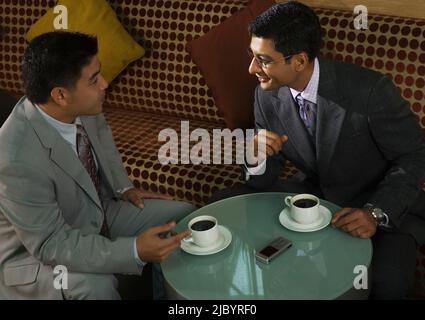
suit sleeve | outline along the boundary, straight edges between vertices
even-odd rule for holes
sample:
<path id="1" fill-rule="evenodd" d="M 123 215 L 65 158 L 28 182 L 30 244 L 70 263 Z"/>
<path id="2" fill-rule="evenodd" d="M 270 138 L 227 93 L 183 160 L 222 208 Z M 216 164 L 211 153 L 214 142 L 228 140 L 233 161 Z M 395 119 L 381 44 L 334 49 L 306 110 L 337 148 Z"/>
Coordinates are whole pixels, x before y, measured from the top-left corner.
<path id="1" fill-rule="evenodd" d="M 52 266 L 65 265 L 69 271 L 95 273 L 140 273 L 134 255 L 133 249 L 134 237 L 123 237 L 112 241 L 96 234 L 85 234 L 81 229 L 73 229 L 65 221 L 60 208 L 56 200 L 55 185 L 50 175 L 52 174 L 27 162 L 17 161 L 7 161 L 0 165 L 0 210 L 23 245 L 30 254 L 44 264 Z"/>
<path id="2" fill-rule="evenodd" d="M 126 170 L 123 165 L 121 156 L 117 148 L 113 137 L 112 132 L 102 113 L 98 118 L 97 122 L 98 128 L 99 138 L 102 144 L 103 148 L 107 158 L 108 163 L 110 166 L 112 175 L 114 182 L 115 191 L 124 189 L 133 186 L 133 184 L 129 178 Z"/>
<path id="3" fill-rule="evenodd" d="M 263 190 L 268 188 L 274 185 L 277 181 L 283 170 L 286 161 L 284 157 L 282 151 L 278 154 L 267 158 L 266 163 L 266 167 L 264 173 L 261 175 L 250 176 L 250 178 L 247 182 L 247 185 L 253 188 Z M 260 86 L 257 86 L 255 93 L 254 115 L 255 119 L 255 124 L 256 130 L 265 129 L 270 131 L 274 131 L 268 124 L 264 111 L 265 106 L 270 103 L 265 96 Z"/>
<path id="4" fill-rule="evenodd" d="M 391 163 L 384 178 L 378 185 L 376 190 L 369 201 L 375 206 L 380 208 L 389 215 L 391 221 L 398 225 L 400 219 L 407 211 L 422 190 L 421 186 L 425 178 L 425 143 L 421 129 L 415 116 L 409 108 L 408 104 L 400 95 L 393 83 L 387 77 L 382 77 L 376 84 L 370 95 L 368 117 L 369 125 L 374 139 L 385 158 Z"/>

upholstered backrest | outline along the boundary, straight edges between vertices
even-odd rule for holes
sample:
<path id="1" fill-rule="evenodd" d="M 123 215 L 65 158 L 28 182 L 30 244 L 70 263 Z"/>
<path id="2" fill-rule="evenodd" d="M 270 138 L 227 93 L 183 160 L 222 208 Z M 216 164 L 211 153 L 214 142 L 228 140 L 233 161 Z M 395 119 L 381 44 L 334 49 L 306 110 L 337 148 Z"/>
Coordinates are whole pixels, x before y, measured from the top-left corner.
<path id="1" fill-rule="evenodd" d="M 150 0 L 132 1 L 110 0 L 111 5 L 125 28 L 135 39 L 146 47 L 147 52 L 144 57 L 127 67 L 111 86 L 108 101 L 111 106 L 122 109 L 140 110 L 145 112 L 170 115 L 190 119 L 206 120 L 212 122 L 223 123 L 209 89 L 195 64 L 191 61 L 190 56 L 184 49 L 187 42 L 207 32 L 213 27 L 246 5 L 249 0 L 208 0 L 204 1 L 186 0 Z M 388 74 L 399 88 L 402 94 L 410 103 L 411 108 L 418 116 L 421 125 L 425 128 L 425 100 L 423 95 L 425 70 L 425 20 L 416 20 L 404 18 L 369 16 L 369 28 L 365 30 L 356 30 L 353 26 L 353 14 L 349 12 L 330 10 L 316 9 L 323 27 L 325 44 L 322 50 L 323 55 L 327 57 L 357 63 L 369 68 Z M 19 94 L 23 92 L 20 77 L 20 61 L 26 45 L 24 36 L 28 28 L 56 2 L 52 0 L 34 1 L 0 0 L 0 88 Z"/>
<path id="2" fill-rule="evenodd" d="M 178 116 L 183 118 L 203 120 L 223 124 L 223 120 L 218 114 L 212 95 L 199 71 L 185 50 L 185 46 L 188 41 L 209 31 L 212 27 L 246 6 L 247 0 L 222 1 L 218 0 L 198 1 L 183 1 L 179 0 L 165 1 L 148 0 L 134 1 L 108 0 L 119 19 L 132 37 L 146 48 L 145 56 L 128 67 L 111 84 L 108 102 L 112 107 Z M 20 77 L 20 61 L 26 46 L 24 37 L 30 26 L 44 14 L 47 8 L 54 6 L 55 1 L 14 1 L 11 7 L 11 0 L 0 0 L 0 87 L 18 94 L 23 93 Z"/>
<path id="3" fill-rule="evenodd" d="M 133 36 L 140 39 L 148 49 L 147 55 L 133 66 L 127 69 L 113 87 L 110 99 L 112 105 L 121 108 L 139 109 L 152 113 L 159 112 L 165 114 L 181 116 L 192 119 L 221 121 L 210 91 L 198 69 L 184 49 L 185 43 L 207 32 L 215 25 L 246 5 L 246 1 L 230 1 L 210 0 L 201 2 L 192 0 L 142 1 L 138 4 L 126 4 L 118 0 L 110 1 L 120 19 Z M 359 64 L 389 75 L 400 89 L 403 95 L 410 103 L 412 110 L 417 113 L 422 125 L 425 126 L 425 107 L 423 93 L 425 68 L 424 64 L 425 36 L 424 26 L 425 20 L 416 20 L 399 18 L 374 16 L 369 16 L 369 30 L 356 30 L 353 25 L 354 18 L 352 12 L 345 12 L 316 9 L 323 27 L 325 45 L 322 49 L 322 54 L 326 57 Z"/>
<path id="4" fill-rule="evenodd" d="M 234 13 L 245 7 L 248 0 L 221 1 L 217 0 L 198 1 L 194 0 L 140 1 L 136 4 L 115 0 L 109 1 L 125 27 L 146 49 L 146 55 L 133 66 L 124 71 L 121 78 L 116 81 L 109 98 L 111 105 L 120 108 L 138 109 L 151 113 L 158 113 L 186 118 L 218 122 L 222 123 L 223 119 L 219 115 L 211 93 L 196 65 L 192 61 L 190 56 L 185 49 L 186 43 L 202 35 Z"/>
<path id="5" fill-rule="evenodd" d="M 47 9 L 55 4 L 56 0 L 48 0 L 36 1 L 0 0 L 0 89 L 4 89 L 16 95 L 23 95 L 23 88 L 21 78 L 21 67 L 20 67 L 22 56 L 27 46 L 25 36 L 30 26 L 46 13 Z"/>

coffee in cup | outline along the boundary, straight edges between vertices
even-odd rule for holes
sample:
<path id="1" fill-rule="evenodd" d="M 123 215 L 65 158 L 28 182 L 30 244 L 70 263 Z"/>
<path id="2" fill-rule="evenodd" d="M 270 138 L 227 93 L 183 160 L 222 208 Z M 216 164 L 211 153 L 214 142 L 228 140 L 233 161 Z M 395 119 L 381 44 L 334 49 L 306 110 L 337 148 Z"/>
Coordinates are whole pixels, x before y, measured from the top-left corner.
<path id="1" fill-rule="evenodd" d="M 309 194 L 300 194 L 295 196 L 289 196 L 285 198 L 285 203 L 288 207 L 290 211 L 290 215 L 293 220 L 301 224 L 311 224 L 319 220 L 320 200 L 316 196 Z"/>
<path id="2" fill-rule="evenodd" d="M 205 215 L 199 216 L 194 218 L 189 222 L 188 227 L 191 231 L 191 236 L 184 239 L 184 241 L 191 242 L 195 244 L 200 247 L 208 247 L 214 245 L 218 241 L 220 236 L 219 232 L 217 219 L 212 216 Z"/>
<path id="3" fill-rule="evenodd" d="M 199 231 L 205 231 L 210 229 L 214 227 L 216 223 L 214 221 L 208 220 L 202 220 L 194 223 L 191 227 L 192 230 Z"/>

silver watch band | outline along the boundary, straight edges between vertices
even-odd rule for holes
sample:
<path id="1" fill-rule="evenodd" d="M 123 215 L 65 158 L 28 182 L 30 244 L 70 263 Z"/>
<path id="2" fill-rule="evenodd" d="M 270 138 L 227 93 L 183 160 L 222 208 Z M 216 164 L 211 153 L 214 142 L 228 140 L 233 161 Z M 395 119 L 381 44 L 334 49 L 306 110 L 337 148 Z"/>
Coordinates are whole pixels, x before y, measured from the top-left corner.
<path id="1" fill-rule="evenodd" d="M 390 225 L 390 221 L 388 215 L 379 208 L 375 207 L 373 204 L 369 203 L 367 203 L 363 208 L 370 209 L 373 216 L 377 221 L 377 225 L 380 227 L 387 227 L 387 228 L 391 227 Z M 384 220 L 380 222 L 374 210 L 377 209 L 381 210 Z"/>

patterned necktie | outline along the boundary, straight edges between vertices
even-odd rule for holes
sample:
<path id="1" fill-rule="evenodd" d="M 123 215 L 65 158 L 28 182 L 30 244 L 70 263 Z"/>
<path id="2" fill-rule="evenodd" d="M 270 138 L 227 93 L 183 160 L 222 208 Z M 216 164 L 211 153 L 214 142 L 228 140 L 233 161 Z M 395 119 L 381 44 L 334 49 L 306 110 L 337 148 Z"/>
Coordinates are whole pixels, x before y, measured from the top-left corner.
<path id="1" fill-rule="evenodd" d="M 83 126 L 77 124 L 77 150 L 78 156 L 85 168 L 89 174 L 98 194 L 99 198 L 102 204 L 102 200 L 100 190 L 100 176 L 97 169 L 93 153 L 92 154 L 91 144 L 87 134 Z M 101 230 L 100 234 L 105 237 L 110 238 L 109 228 L 108 228 L 105 211 L 103 209 L 103 221 Z"/>
<path id="2" fill-rule="evenodd" d="M 307 100 L 303 99 L 300 92 L 296 97 L 297 102 L 299 106 L 299 112 L 300 116 L 304 123 L 307 129 L 311 136 L 315 137 L 316 123 L 316 108 L 315 104 Z"/>

